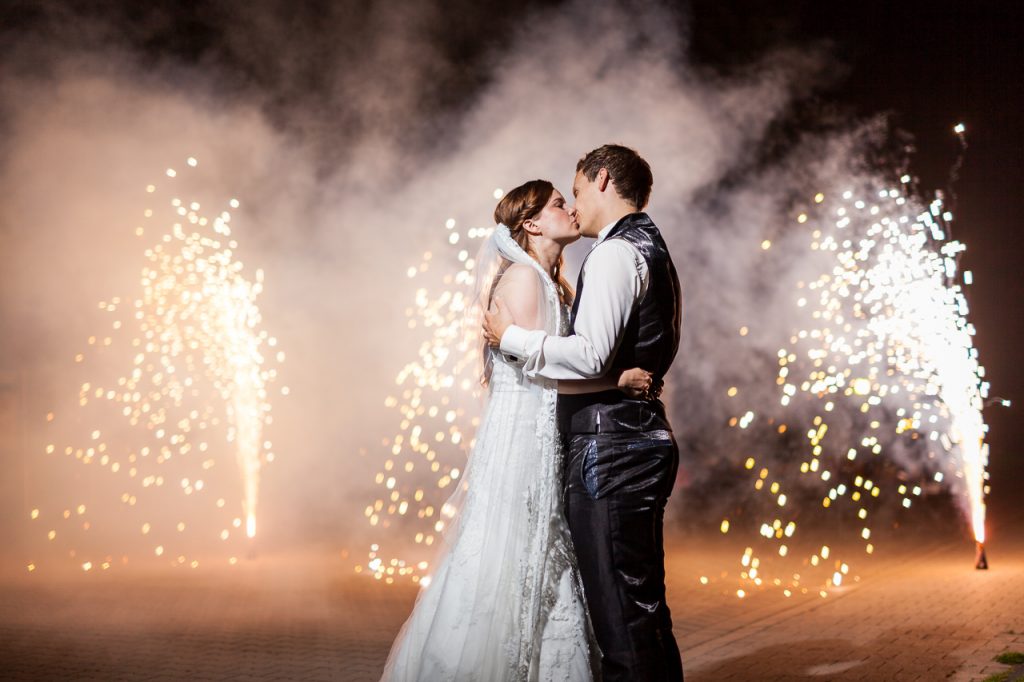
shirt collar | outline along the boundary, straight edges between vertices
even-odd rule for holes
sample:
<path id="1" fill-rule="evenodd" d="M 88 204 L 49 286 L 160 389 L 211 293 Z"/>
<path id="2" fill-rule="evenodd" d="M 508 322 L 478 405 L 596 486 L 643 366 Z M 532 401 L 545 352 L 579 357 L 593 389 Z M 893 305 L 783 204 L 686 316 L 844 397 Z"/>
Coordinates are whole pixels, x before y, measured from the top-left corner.
<path id="1" fill-rule="evenodd" d="M 618 223 L 620 219 L 616 219 L 608 224 L 602 228 L 602 230 L 598 233 L 597 238 L 593 246 L 597 246 L 599 244 L 603 241 L 614 226 Z"/>

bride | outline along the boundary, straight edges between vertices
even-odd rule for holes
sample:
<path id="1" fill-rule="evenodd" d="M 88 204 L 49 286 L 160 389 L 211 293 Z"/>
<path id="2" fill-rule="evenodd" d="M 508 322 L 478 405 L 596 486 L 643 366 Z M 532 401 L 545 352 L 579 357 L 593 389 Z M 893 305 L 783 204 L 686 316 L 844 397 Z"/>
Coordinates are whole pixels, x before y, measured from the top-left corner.
<path id="1" fill-rule="evenodd" d="M 620 376 L 583 382 L 558 382 L 523 377 L 521 361 L 484 346 L 484 380 L 490 395 L 455 504 L 459 509 L 448 530 L 431 582 L 421 590 L 413 610 L 393 645 L 382 678 L 387 681 L 512 680 L 589 681 L 600 674 L 600 654 L 592 635 L 572 544 L 562 508 L 562 452 L 556 425 L 556 395 L 587 385 L 587 390 L 618 388 L 635 397 L 650 387 L 651 376 L 642 369 L 626 370 Z M 550 182 L 536 179 L 511 190 L 498 204 L 493 217 L 498 225 L 477 259 L 477 301 L 478 311 L 500 298 L 520 326 L 565 336 L 573 293 L 562 274 L 562 250 L 581 236 L 574 212 Z"/>

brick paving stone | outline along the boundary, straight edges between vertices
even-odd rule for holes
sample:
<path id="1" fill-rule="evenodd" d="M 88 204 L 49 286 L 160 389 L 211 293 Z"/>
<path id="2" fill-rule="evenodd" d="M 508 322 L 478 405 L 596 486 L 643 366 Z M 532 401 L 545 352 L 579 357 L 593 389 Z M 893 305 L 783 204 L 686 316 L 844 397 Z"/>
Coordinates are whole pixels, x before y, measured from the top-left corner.
<path id="1" fill-rule="evenodd" d="M 394 637 L 411 608 L 416 593 L 409 586 L 389 586 L 345 573 L 350 570 L 324 557 L 262 557 L 229 573 L 133 572 L 56 577 L 35 574 L 0 577 L 0 680 L 377 680 Z M 703 586 L 695 579 L 709 568 L 737 562 L 732 550 L 709 549 L 692 539 L 677 539 L 668 546 L 669 596 L 689 682 L 757 681 L 949 680 L 971 682 L 1010 668 L 994 663 L 992 657 L 1006 650 L 1024 650 L 1024 545 L 990 546 L 991 571 L 973 571 L 973 550 L 955 542 L 908 547 L 904 554 L 874 557 L 858 581 L 823 600 L 815 594 L 784 598 L 775 589 L 740 599 L 720 586 Z"/>
<path id="2" fill-rule="evenodd" d="M 744 665 L 760 679 L 868 679 L 888 680 L 975 679 L 995 655 L 1012 643 L 1005 633 L 1019 630 L 1022 620 L 1020 605 L 1024 603 L 1024 552 L 1013 546 L 1000 551 L 1000 564 L 987 573 L 973 571 L 961 552 L 933 552 L 891 567 L 876 561 L 876 573 L 839 599 L 822 600 L 820 607 L 783 612 L 781 618 L 749 625 L 728 636 L 728 647 L 713 646 L 713 641 L 689 648 L 684 640 L 683 653 L 689 680 L 731 678 Z M 845 658 L 863 658 L 867 664 L 844 672 L 833 670 L 823 678 L 817 658 L 822 643 L 832 646 L 833 663 Z M 864 618 L 871 613 L 883 614 L 885 618 Z"/>

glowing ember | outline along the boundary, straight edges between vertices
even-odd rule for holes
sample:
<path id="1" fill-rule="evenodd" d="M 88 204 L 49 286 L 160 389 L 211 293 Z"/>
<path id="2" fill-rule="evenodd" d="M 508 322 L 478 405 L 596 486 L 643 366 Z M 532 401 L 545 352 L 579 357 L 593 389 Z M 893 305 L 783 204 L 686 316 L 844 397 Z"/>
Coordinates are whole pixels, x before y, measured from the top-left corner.
<path id="1" fill-rule="evenodd" d="M 494 228 L 477 227 L 460 233 L 453 218 L 443 225 L 448 246 L 441 255 L 426 251 L 418 265 L 408 267 L 407 276 L 418 281 L 412 303 L 405 311 L 410 331 L 423 333 L 417 358 L 402 368 L 395 379 L 396 394 L 385 398 L 384 405 L 398 413 L 398 430 L 381 444 L 388 451 L 374 481 L 381 489 L 380 496 L 365 508 L 364 514 L 371 526 L 389 530 L 388 537 L 397 544 L 418 548 L 425 555 L 442 534 L 455 511 L 445 503 L 456 488 L 479 422 L 480 372 L 480 350 L 471 341 L 464 324 L 473 289 L 476 246 L 471 242 L 487 238 Z M 429 563 L 397 549 L 385 554 L 379 541 L 371 546 L 367 564 L 355 567 L 391 584 L 396 577 L 407 577 L 424 585 L 429 581 Z"/>
<path id="2" fill-rule="evenodd" d="M 91 376 L 79 385 L 78 414 L 62 420 L 48 413 L 48 425 L 66 439 L 68 426 L 85 425 L 84 443 L 46 446 L 47 455 L 61 454 L 83 465 L 96 465 L 114 475 L 121 490 L 119 520 L 127 520 L 146 537 L 158 558 L 192 528 L 200 534 L 189 547 L 195 551 L 207 540 L 227 541 L 241 521 L 232 515 L 243 512 L 247 537 L 255 536 L 260 473 L 273 456 L 271 442 L 264 439 L 264 428 L 272 422 L 269 387 L 278 377 L 273 365 L 285 359 L 274 338 L 260 328 L 262 320 L 256 301 L 263 288 L 263 271 L 257 270 L 253 279 L 245 276 L 230 225 L 233 216 L 226 210 L 204 215 L 198 202 L 160 193 L 154 183 L 145 188 L 161 215 L 166 212 L 169 228 L 145 250 L 138 298 L 123 300 L 116 296 L 98 306 L 110 319 L 108 335 L 88 337 L 89 351 L 74 358 Z M 217 474 L 219 462 L 232 451 L 242 479 Z M 194 515 L 198 523 L 160 522 L 152 516 L 170 511 Z M 240 499 L 232 509 L 225 496 L 212 494 L 211 485 L 240 488 Z M 198 160 L 190 156 L 184 172 L 167 169 L 167 178 L 179 178 L 198 166 Z M 103 562 L 81 562 L 84 571 L 98 564 L 105 570 L 119 551 L 113 550 Z M 31 518 L 53 518 L 53 511 L 38 505 Z M 199 566 L 180 553 L 173 553 L 175 565 Z M 156 221 L 153 207 L 143 211 L 148 224 Z M 78 517 L 86 515 L 86 504 L 75 507 Z M 180 505 L 181 497 L 193 500 L 187 508 Z M 87 520 L 80 526 L 87 532 L 94 524 Z M 57 530 L 49 529 L 48 538 L 54 540 Z M 223 528 L 211 530 L 220 518 Z M 135 232 L 140 237 L 147 231 L 140 227 Z"/>
<path id="3" fill-rule="evenodd" d="M 780 544 L 796 533 L 796 522 L 781 514 L 790 498 L 782 484 L 825 488 L 820 509 L 840 508 L 851 517 L 867 554 L 875 552 L 869 519 L 883 492 L 898 494 L 901 506 L 907 509 L 926 483 L 893 485 L 871 480 L 857 459 L 869 461 L 894 448 L 917 453 L 919 464 L 901 478 L 926 475 L 961 498 L 979 547 L 984 540 L 987 449 L 982 408 L 989 389 L 972 340 L 974 328 L 967 320 L 968 307 L 962 286 L 972 279 L 956 267 L 965 245 L 948 237 L 952 217 L 938 198 L 923 207 L 903 189 L 865 187 L 859 193 L 848 189 L 836 197 L 821 191 L 813 197 L 814 208 L 800 213 L 796 223 L 810 227 L 810 261 L 822 264 L 817 277 L 798 283 L 794 302 L 798 323 L 786 347 L 778 350 L 779 405 L 814 409 L 817 413 L 806 432 L 807 452 L 798 469 L 803 480 L 787 478 L 785 471 L 770 471 L 749 457 L 744 466 L 754 474 L 753 488 L 773 496 L 780 513 L 760 524 L 762 537 Z M 827 572 L 826 588 L 845 584 L 849 566 L 822 546 L 806 563 Z M 741 559 L 742 579 L 761 585 L 757 558 L 749 547 Z M 758 418 L 756 409 L 730 420 L 732 426 L 746 429 Z M 784 557 L 790 548 L 782 543 L 777 553 Z M 843 442 L 853 431 L 857 442 Z M 794 577 L 787 587 L 798 587 L 799 579 Z"/>

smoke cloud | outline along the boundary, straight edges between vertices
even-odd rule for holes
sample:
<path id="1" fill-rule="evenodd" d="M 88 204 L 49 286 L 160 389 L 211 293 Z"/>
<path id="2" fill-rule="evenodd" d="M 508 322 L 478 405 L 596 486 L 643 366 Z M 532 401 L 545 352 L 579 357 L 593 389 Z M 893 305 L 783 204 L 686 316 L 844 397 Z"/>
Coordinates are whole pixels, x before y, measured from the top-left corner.
<path id="1" fill-rule="evenodd" d="M 785 312 L 791 283 L 818 265 L 785 256 L 803 248 L 793 230 L 794 205 L 863 171 L 862 153 L 884 136 L 884 123 L 841 126 L 831 133 L 780 141 L 780 131 L 834 66 L 822 50 L 796 49 L 772 53 L 738 74 L 720 75 L 688 63 L 686 17 L 658 4 L 570 2 L 526 11 L 455 3 L 303 4 L 203 3 L 186 22 L 166 8 L 134 17 L 120 11 L 98 19 L 52 3 L 22 17 L 23 33 L 8 46 L 1 88 L 3 201 L 0 205 L 1 369 L 10 380 L 4 407 L 16 412 L 22 435 L 8 437 L 4 455 L 25 473 L 7 523 L 27 547 L 39 545 L 46 531 L 23 521 L 38 499 L 71 507 L 80 496 L 73 478 L 49 478 L 52 468 L 70 463 L 43 459 L 47 411 L 78 393 L 71 360 L 100 324 L 95 302 L 135 295 L 146 242 L 133 234 L 147 205 L 146 185 L 166 186 L 165 168 L 183 169 L 174 190 L 212 207 L 239 198 L 232 225 L 246 272 L 265 271 L 262 317 L 289 357 L 279 371 L 291 395 L 274 398 L 274 463 L 263 474 L 260 515 L 268 547 L 316 543 L 360 551 L 371 534 L 363 515 L 396 417 L 383 406 L 397 371 L 417 353 L 403 314 L 414 294 L 404 271 L 426 252 L 446 248 L 446 218 L 489 226 L 495 191 L 541 176 L 567 192 L 578 157 L 605 142 L 626 143 L 648 158 L 656 178 L 649 212 L 669 241 L 685 290 L 684 340 L 666 395 L 683 452 L 684 482 L 671 503 L 672 518 L 712 525 L 744 500 L 732 479 L 744 453 L 725 423 L 735 412 L 724 391 L 734 385 L 751 401 L 777 402 L 775 352 L 792 331 Z M 89 493 L 116 508 L 125 482 L 101 475 Z M 150 546 L 135 530 L 119 552 Z M 149 515 L 171 522 L 175 509 L 152 509 Z M 568 253 L 577 266 L 588 245 L 580 243 Z M 189 155 L 200 160 L 195 170 L 184 169 Z M 772 260 L 760 245 L 772 240 Z"/>

